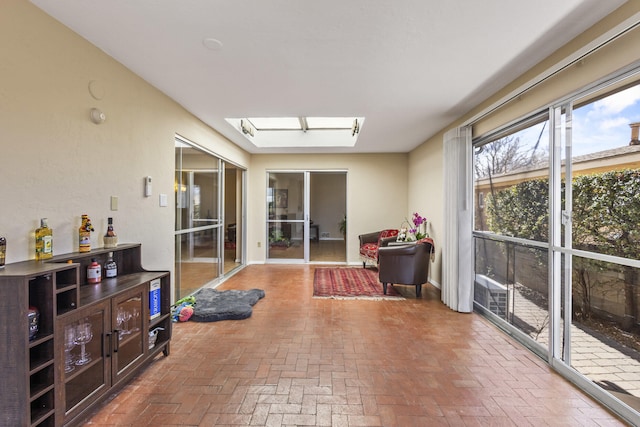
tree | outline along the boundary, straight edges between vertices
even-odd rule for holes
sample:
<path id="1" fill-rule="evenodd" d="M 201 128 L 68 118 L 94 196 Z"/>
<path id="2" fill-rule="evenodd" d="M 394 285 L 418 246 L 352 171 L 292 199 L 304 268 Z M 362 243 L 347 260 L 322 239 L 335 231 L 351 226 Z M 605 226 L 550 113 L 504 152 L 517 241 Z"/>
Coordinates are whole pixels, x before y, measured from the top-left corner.
<path id="1" fill-rule="evenodd" d="M 507 173 L 541 163 L 546 157 L 544 150 L 539 149 L 540 137 L 533 147 L 528 147 L 522 144 L 519 137 L 510 135 L 479 147 L 476 149 L 474 166 L 477 179 L 489 178 L 501 174 Z"/>
<path id="2" fill-rule="evenodd" d="M 508 188 L 487 196 L 486 202 L 488 215 L 487 221 L 489 230 L 501 234 L 538 241 L 548 241 L 548 179 L 538 179 L 521 182 Z"/>
<path id="3" fill-rule="evenodd" d="M 619 170 L 577 177 L 574 181 L 573 190 L 573 243 L 576 248 L 594 250 L 600 253 L 633 259 L 640 259 L 640 231 L 637 226 L 640 215 L 640 170 Z M 624 276 L 625 314 L 622 324 L 623 329 L 629 330 L 635 325 L 637 317 L 636 289 L 638 280 L 636 268 L 620 266 Z"/>

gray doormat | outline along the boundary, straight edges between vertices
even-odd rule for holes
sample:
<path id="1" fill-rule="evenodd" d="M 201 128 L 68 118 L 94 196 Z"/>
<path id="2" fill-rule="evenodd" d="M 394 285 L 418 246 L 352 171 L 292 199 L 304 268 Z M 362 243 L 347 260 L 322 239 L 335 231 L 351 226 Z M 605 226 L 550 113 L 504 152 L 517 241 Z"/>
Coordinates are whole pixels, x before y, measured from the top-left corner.
<path id="1" fill-rule="evenodd" d="M 252 306 L 265 296 L 265 292 L 261 289 L 241 290 L 228 290 L 220 291 L 209 288 L 204 288 L 193 294 L 196 300 L 193 314 L 190 320 L 198 322 L 211 322 L 223 320 L 236 320 L 248 318 L 252 315 Z"/>

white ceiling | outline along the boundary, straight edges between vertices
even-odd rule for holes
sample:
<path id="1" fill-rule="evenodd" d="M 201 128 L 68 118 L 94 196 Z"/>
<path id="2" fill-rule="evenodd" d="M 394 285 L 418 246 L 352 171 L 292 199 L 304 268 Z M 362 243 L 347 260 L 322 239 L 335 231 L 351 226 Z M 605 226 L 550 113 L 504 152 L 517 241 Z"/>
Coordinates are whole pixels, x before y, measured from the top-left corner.
<path id="1" fill-rule="evenodd" d="M 101 49 L 235 143 L 251 152 L 283 152 L 277 149 L 257 149 L 223 119 L 238 117 L 312 116 L 362 116 L 366 119 L 355 148 L 286 149 L 286 152 L 408 152 L 623 3 L 625 0 L 322 0 L 32 0 L 30 1 Z M 220 46 L 204 40 L 213 38 L 221 42 Z"/>

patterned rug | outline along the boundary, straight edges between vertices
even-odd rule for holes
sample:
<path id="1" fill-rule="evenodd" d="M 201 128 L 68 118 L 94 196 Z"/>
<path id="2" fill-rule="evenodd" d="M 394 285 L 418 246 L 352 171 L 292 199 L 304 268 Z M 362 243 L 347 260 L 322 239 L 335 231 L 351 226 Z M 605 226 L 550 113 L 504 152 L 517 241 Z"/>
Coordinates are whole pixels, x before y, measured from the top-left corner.
<path id="1" fill-rule="evenodd" d="M 321 298 L 346 299 L 401 300 L 405 299 L 391 286 L 387 286 L 387 295 L 383 294 L 382 284 L 378 280 L 378 273 L 376 270 L 366 269 L 360 267 L 348 268 L 316 268 L 314 276 L 314 298 Z"/>

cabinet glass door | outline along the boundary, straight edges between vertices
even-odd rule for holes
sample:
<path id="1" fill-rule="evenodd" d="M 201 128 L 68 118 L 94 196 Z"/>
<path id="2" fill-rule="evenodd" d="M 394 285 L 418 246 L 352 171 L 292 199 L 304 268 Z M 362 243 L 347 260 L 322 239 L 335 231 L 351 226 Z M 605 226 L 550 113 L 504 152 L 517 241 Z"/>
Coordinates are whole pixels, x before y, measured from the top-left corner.
<path id="1" fill-rule="evenodd" d="M 108 346 L 109 335 L 107 326 L 109 310 L 108 303 L 94 305 L 90 309 L 81 311 L 65 318 L 59 325 L 60 330 L 57 336 L 63 337 L 63 352 L 64 369 L 62 369 L 64 382 L 64 399 L 65 415 L 70 416 L 86 407 L 100 394 L 108 389 L 109 382 L 107 374 L 109 353 Z"/>
<path id="2" fill-rule="evenodd" d="M 119 377 L 125 374 L 129 368 L 135 367 L 144 354 L 143 340 L 144 320 L 144 293 L 141 287 L 125 294 L 121 297 L 114 300 L 112 311 L 112 320 L 114 327 L 113 350 L 113 382 L 115 383 Z"/>

